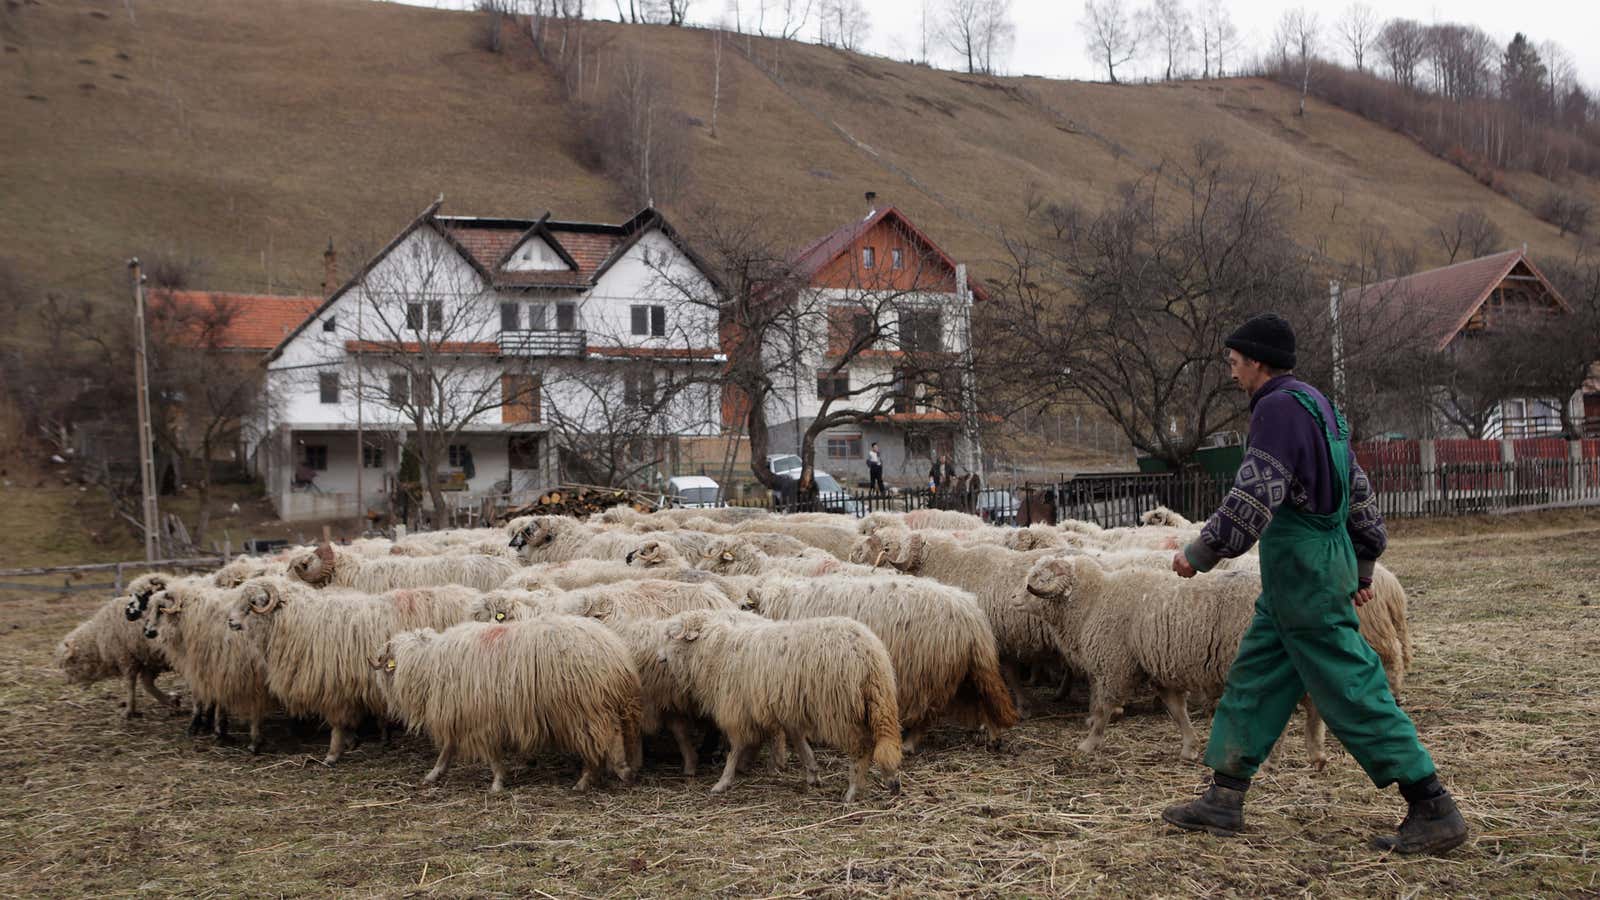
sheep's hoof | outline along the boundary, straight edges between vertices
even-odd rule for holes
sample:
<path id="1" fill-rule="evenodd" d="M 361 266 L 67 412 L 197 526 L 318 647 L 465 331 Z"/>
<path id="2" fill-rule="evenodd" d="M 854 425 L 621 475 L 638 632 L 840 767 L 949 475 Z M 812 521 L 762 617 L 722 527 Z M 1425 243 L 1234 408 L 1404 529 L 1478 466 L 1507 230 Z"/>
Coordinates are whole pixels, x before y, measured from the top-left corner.
<path id="1" fill-rule="evenodd" d="M 253 742 L 248 745 L 248 752 L 252 755 L 259 755 L 262 744 L 259 742 Z"/>
<path id="2" fill-rule="evenodd" d="M 842 802 L 847 803 L 853 803 L 855 800 L 857 792 L 857 788 L 853 785 L 851 785 L 844 794 Z"/>
<path id="3" fill-rule="evenodd" d="M 805 774 L 805 784 L 809 787 L 819 787 L 821 783 L 818 773 L 813 771 L 807 771 Z"/>
<path id="4" fill-rule="evenodd" d="M 886 787 L 891 795 L 899 795 L 902 790 L 902 784 L 900 776 L 897 774 L 886 781 Z"/>
<path id="5" fill-rule="evenodd" d="M 489 792 L 492 794 L 504 793 L 504 786 L 502 782 L 496 779 L 491 785 Z"/>
<path id="6" fill-rule="evenodd" d="M 1094 753 L 1098 747 L 1098 743 L 1092 739 L 1085 739 L 1078 744 L 1078 749 L 1081 753 L 1088 754 Z"/>
<path id="7" fill-rule="evenodd" d="M 1312 758 L 1310 764 L 1313 771 L 1319 773 L 1325 770 L 1328 764 L 1329 760 L 1326 756 Z"/>
<path id="8" fill-rule="evenodd" d="M 713 786 L 710 792 L 713 795 L 717 795 L 724 794 L 729 789 L 730 785 L 720 782 Z"/>
<path id="9" fill-rule="evenodd" d="M 1186 762 L 1199 762 L 1199 754 L 1194 749 L 1185 749 L 1180 752 L 1180 760 Z"/>
<path id="10" fill-rule="evenodd" d="M 330 767 L 337 763 L 339 756 L 334 754 L 328 754 L 322 761 L 323 764 Z"/>
<path id="11" fill-rule="evenodd" d="M 695 765 L 685 764 L 682 768 L 682 774 L 687 777 L 693 777 L 697 775 L 697 769 Z"/>
<path id="12" fill-rule="evenodd" d="M 143 716 L 143 714 L 136 710 L 130 709 L 128 710 L 124 710 L 122 717 L 124 721 L 134 718 L 139 718 Z"/>

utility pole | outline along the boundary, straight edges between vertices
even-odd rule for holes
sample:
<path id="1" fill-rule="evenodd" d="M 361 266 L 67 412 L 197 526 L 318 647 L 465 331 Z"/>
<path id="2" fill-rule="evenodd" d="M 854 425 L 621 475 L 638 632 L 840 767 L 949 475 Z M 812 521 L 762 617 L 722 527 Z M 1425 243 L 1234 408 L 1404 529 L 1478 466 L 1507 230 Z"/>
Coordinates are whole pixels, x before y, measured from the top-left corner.
<path id="1" fill-rule="evenodd" d="M 956 277 L 957 339 L 961 342 L 961 421 L 966 440 L 968 472 L 978 474 L 981 486 L 985 481 L 977 405 L 977 392 L 974 351 L 972 344 L 972 313 L 973 297 L 967 279 L 966 264 L 957 264 Z"/>
<path id="2" fill-rule="evenodd" d="M 135 367 L 139 446 L 142 493 L 143 522 L 145 533 L 145 551 L 147 562 L 160 558 L 157 528 L 158 515 L 152 454 L 151 416 L 149 403 L 146 328 L 144 306 L 143 277 L 140 262 L 136 257 L 130 259 L 128 264 L 131 271 L 134 291 L 136 336 L 135 351 Z"/>

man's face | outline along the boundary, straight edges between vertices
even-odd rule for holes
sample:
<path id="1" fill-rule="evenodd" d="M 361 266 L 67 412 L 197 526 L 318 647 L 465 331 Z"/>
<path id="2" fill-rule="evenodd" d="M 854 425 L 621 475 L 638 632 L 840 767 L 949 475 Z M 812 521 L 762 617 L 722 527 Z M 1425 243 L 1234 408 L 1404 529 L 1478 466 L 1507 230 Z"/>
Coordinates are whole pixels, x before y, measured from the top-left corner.
<path id="1" fill-rule="evenodd" d="M 1243 390 L 1250 394 L 1256 386 L 1262 368 L 1259 362 L 1246 358 L 1235 350 L 1228 348 L 1225 353 L 1226 359 L 1229 366 L 1231 380 Z"/>

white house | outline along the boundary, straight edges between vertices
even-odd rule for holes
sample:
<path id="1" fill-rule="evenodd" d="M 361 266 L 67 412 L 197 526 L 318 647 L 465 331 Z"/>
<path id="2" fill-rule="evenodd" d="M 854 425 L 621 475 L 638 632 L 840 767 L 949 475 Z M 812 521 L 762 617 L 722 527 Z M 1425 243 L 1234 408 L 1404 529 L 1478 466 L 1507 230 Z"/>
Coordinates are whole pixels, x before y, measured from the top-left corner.
<path id="1" fill-rule="evenodd" d="M 812 242 L 797 253 L 793 261 L 810 294 L 797 302 L 815 312 L 801 317 L 809 332 L 770 349 L 775 358 L 795 359 L 799 365 L 785 365 L 766 407 L 771 451 L 797 453 L 804 433 L 824 410 L 848 409 L 874 412 L 862 421 L 829 426 L 817 436 L 815 463 L 849 485 L 866 478 L 866 453 L 877 441 L 887 482 L 921 486 L 935 457 L 946 452 L 963 472 L 978 469 L 981 461 L 970 359 L 972 302 L 985 299 L 981 288 L 968 282 L 965 265 L 956 263 L 896 207 L 875 205 L 875 195 L 868 193 L 868 214 Z M 725 425 L 737 418 L 738 403 L 724 406 Z"/>
<path id="2" fill-rule="evenodd" d="M 382 508 L 420 415 L 430 430 L 459 430 L 438 473 L 452 502 L 467 506 L 486 494 L 535 494 L 560 481 L 564 453 L 583 433 L 614 434 L 622 422 L 639 434 L 717 434 L 716 375 L 721 362 L 712 280 L 657 210 L 647 209 L 620 224 L 444 216 L 437 201 L 420 214 L 278 343 L 265 359 L 271 413 L 251 425 L 248 453 L 284 520 L 351 516 Z"/>

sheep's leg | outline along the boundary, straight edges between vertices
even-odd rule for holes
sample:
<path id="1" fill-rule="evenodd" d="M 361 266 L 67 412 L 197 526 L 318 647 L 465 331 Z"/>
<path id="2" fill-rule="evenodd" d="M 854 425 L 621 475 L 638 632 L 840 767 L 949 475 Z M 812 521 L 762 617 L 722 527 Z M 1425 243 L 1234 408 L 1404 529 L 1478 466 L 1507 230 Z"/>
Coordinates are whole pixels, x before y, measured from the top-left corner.
<path id="1" fill-rule="evenodd" d="M 168 694 L 162 691 L 155 683 L 155 673 L 149 670 L 141 670 L 139 677 L 141 684 L 147 693 L 159 703 L 163 705 L 169 705 L 175 709 L 180 706 L 180 701 L 176 693 Z"/>
<path id="2" fill-rule="evenodd" d="M 1027 699 L 1022 690 L 1022 682 L 1016 673 L 1016 663 L 1000 663 L 1000 676 L 1005 680 L 1005 684 L 1011 691 L 1011 697 L 1016 698 L 1016 718 L 1021 719 L 1027 719 L 1032 713 L 1027 706 Z"/>
<path id="3" fill-rule="evenodd" d="M 1105 729 L 1115 704 L 1109 702 L 1109 692 L 1101 679 L 1097 678 L 1091 682 L 1090 714 L 1087 721 L 1089 734 L 1080 742 L 1078 749 L 1085 754 L 1095 753 L 1103 741 Z"/>
<path id="4" fill-rule="evenodd" d="M 188 732 L 191 736 L 198 735 L 207 725 L 206 711 L 207 707 L 195 698 L 193 702 L 191 719 L 188 728 Z"/>
<path id="5" fill-rule="evenodd" d="M 225 742 L 229 740 L 228 727 L 228 712 L 215 702 L 212 706 L 213 716 L 213 733 L 218 742 Z"/>
<path id="6" fill-rule="evenodd" d="M 813 787 L 820 785 L 820 779 L 817 762 L 810 746 L 804 734 L 796 732 L 790 734 L 789 740 L 795 745 L 804 773 L 806 785 Z"/>
<path id="7" fill-rule="evenodd" d="M 785 732 L 781 730 L 772 735 L 769 745 L 768 771 L 770 775 L 786 771 L 789 757 L 788 742 Z"/>
<path id="8" fill-rule="evenodd" d="M 731 745 L 721 778 L 711 790 L 711 794 L 720 794 L 726 792 L 732 785 L 737 774 L 741 757 L 748 755 L 755 745 L 742 743 L 730 737 Z"/>
<path id="9" fill-rule="evenodd" d="M 917 745 L 925 735 L 928 729 L 926 723 L 907 728 L 902 740 L 902 752 L 907 753 L 914 753 Z"/>
<path id="10" fill-rule="evenodd" d="M 1061 679 L 1053 698 L 1058 702 L 1067 700 L 1069 696 L 1074 680 L 1073 672 L 1070 666 L 1064 666 Z"/>
<path id="11" fill-rule="evenodd" d="M 342 724 L 333 724 L 328 753 L 324 758 L 323 763 L 330 766 L 337 762 L 345 749 L 347 740 L 347 728 Z"/>
<path id="12" fill-rule="evenodd" d="M 504 791 L 507 774 L 507 768 L 503 756 L 497 751 L 493 751 L 487 761 L 493 774 L 493 779 L 490 789 L 490 793 L 500 793 Z M 585 780 L 591 777 L 592 771 L 586 763 L 583 775 L 578 785 L 578 791 L 586 790 Z"/>
<path id="13" fill-rule="evenodd" d="M 698 754 L 689 735 L 687 722 L 683 719 L 676 716 L 668 717 L 666 724 L 676 742 L 682 758 L 682 771 L 685 776 L 694 776 L 697 772 Z"/>
<path id="14" fill-rule="evenodd" d="M 620 782 L 627 784 L 631 782 L 637 769 L 634 763 L 635 758 L 642 758 L 642 740 L 636 728 L 630 730 L 625 725 L 616 729 L 608 742 L 607 755 L 611 770 Z M 601 767 L 596 765 L 597 770 Z"/>
<path id="15" fill-rule="evenodd" d="M 262 728 L 264 717 L 264 712 L 259 710 L 252 713 L 249 723 L 249 741 L 248 750 L 253 755 L 258 754 L 263 744 Z"/>
<path id="16" fill-rule="evenodd" d="M 1160 699 L 1179 730 L 1182 742 L 1179 759 L 1186 761 L 1198 761 L 1197 736 L 1192 724 L 1187 707 L 1187 692 L 1177 689 L 1167 688 L 1159 691 Z"/>
<path id="17" fill-rule="evenodd" d="M 456 745 L 450 741 L 446 741 L 443 747 L 439 747 L 439 759 L 422 779 L 422 784 L 432 784 L 444 777 L 444 773 L 450 771 L 450 762 L 456 758 Z"/>
<path id="18" fill-rule="evenodd" d="M 1307 695 L 1300 700 L 1306 716 L 1305 727 L 1305 740 L 1309 761 L 1313 770 L 1319 772 L 1324 770 L 1329 760 L 1325 745 L 1325 726 L 1323 720 L 1312 699 Z"/>
<path id="19" fill-rule="evenodd" d="M 126 698 L 123 719 L 126 720 L 139 715 L 136 709 L 136 692 L 138 676 L 137 670 L 131 668 L 126 674 Z"/>
<path id="20" fill-rule="evenodd" d="M 849 803 L 854 801 L 858 795 L 865 787 L 871 763 L 871 750 L 853 760 L 850 769 L 848 788 L 843 798 L 844 802 Z"/>

